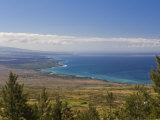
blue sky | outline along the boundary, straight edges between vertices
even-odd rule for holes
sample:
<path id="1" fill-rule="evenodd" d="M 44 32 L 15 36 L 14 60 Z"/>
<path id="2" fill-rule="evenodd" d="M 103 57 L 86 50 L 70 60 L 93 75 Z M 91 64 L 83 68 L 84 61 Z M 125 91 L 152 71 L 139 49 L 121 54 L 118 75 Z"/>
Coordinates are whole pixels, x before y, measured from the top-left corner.
<path id="1" fill-rule="evenodd" d="M 10 46 L 17 47 L 40 50 L 61 51 L 89 51 L 114 52 L 119 51 L 124 52 L 128 51 L 135 52 L 152 52 L 160 50 L 160 6 L 160 0 L 0 0 L 0 46 Z M 51 35 L 49 37 L 45 35 Z"/>

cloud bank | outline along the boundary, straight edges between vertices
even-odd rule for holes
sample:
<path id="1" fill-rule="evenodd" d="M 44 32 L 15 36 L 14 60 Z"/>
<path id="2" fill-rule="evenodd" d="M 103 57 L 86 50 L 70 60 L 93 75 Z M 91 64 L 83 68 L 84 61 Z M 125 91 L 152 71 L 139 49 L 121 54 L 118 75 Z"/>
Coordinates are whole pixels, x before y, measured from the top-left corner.
<path id="1" fill-rule="evenodd" d="M 159 50 L 160 44 L 160 39 L 156 39 L 138 38 L 113 38 L 93 37 L 80 37 L 72 36 L 52 35 L 35 34 L 27 33 L 14 33 L 0 32 L 0 46 L 8 46 L 13 47 L 26 48 L 38 50 L 42 50 L 59 51 L 84 51 L 93 51 L 91 50 L 98 51 L 120 51 L 122 50 L 123 51 L 132 49 L 133 51 L 138 49 L 141 50 L 149 50 L 154 49 Z"/>

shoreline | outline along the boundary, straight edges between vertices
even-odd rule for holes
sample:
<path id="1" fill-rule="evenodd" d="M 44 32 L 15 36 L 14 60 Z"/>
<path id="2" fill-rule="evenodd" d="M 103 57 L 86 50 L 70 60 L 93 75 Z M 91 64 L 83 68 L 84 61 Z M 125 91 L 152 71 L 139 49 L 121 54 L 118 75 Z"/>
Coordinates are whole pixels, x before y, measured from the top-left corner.
<path id="1" fill-rule="evenodd" d="M 109 83 L 107 82 L 112 83 L 114 83 L 126 85 L 137 85 L 137 84 L 141 85 L 145 83 L 125 83 L 110 81 L 101 79 L 89 77 L 80 76 L 68 74 L 58 74 L 53 72 L 47 71 L 41 71 L 39 72 L 43 72 L 47 73 L 48 76 L 55 78 L 56 76 L 56 78 L 69 79 L 74 79 L 89 80 L 96 80 L 105 82 Z M 147 85 L 152 85 L 148 83 L 149 84 L 144 84 Z"/>
<path id="2" fill-rule="evenodd" d="M 48 69 L 60 67 L 67 67 L 67 65 L 65 64 L 63 64 L 65 60 L 59 59 L 61 60 L 57 59 L 53 59 L 44 57 L 45 58 L 45 62 L 46 63 L 42 63 L 42 61 L 41 59 L 40 62 L 41 64 L 37 66 L 37 63 L 21 64 L 19 65 L 22 65 L 18 67 L 16 63 L 16 66 L 12 66 L 12 64 L 6 65 L 5 66 L 9 68 L 21 69 L 28 70 L 33 70 L 39 72 L 37 71 L 42 72 L 44 72 L 45 75 L 47 76 L 60 78 L 67 79 L 78 79 L 85 80 L 83 79 L 97 80 L 101 81 L 114 83 L 125 84 L 153 84 L 151 83 L 145 83 L 133 82 L 128 80 L 130 82 L 125 82 L 127 79 L 125 81 L 125 78 L 123 83 L 123 79 L 122 82 L 117 78 L 117 80 L 113 76 L 113 80 L 112 82 L 112 78 L 111 76 L 111 80 L 100 78 L 101 76 L 98 78 L 96 76 L 94 77 L 90 76 L 86 76 L 86 77 L 82 75 L 81 77 L 81 75 L 71 74 L 56 73 L 53 71 L 47 71 L 47 70 L 45 71 L 45 69 Z M 121 82 L 116 82 L 119 80 Z M 54 66 L 52 67 L 49 66 Z M 108 77 L 110 77 L 109 75 Z"/>
<path id="3" fill-rule="evenodd" d="M 126 83 L 111 81 L 103 79 L 95 78 L 91 77 L 87 77 L 78 75 L 66 74 L 62 74 L 56 73 L 49 71 L 43 71 L 39 70 L 40 72 L 44 72 L 48 74 L 49 76 L 54 77 L 66 79 L 79 79 L 84 80 L 88 79 L 93 80 L 97 80 L 105 82 L 115 83 L 129 85 L 136 85 L 136 84 L 140 85 L 144 84 L 145 85 L 150 85 L 153 83 Z M 54 68 L 56 67 L 51 67 Z"/>
<path id="4" fill-rule="evenodd" d="M 60 78 L 67 79 L 78 79 L 87 80 L 85 79 L 97 80 L 105 82 L 116 83 L 121 84 L 134 85 L 139 84 L 140 85 L 141 84 L 150 85 L 153 83 L 127 83 L 121 82 L 111 81 L 104 79 L 96 78 L 92 77 L 88 77 L 77 75 L 69 74 L 65 74 L 57 73 L 53 71 L 43 71 L 43 69 L 50 69 L 60 67 L 68 67 L 66 66 L 68 65 L 64 64 L 63 63 L 64 60 L 56 60 L 58 61 L 58 65 L 50 68 L 45 68 L 37 70 L 43 72 L 48 73 L 49 76 Z"/>

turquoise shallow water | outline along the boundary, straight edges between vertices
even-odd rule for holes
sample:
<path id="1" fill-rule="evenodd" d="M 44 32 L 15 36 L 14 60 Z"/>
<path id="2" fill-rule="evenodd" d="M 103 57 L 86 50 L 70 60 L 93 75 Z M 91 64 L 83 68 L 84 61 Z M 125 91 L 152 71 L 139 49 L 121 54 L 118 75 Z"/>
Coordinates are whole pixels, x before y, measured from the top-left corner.
<path id="1" fill-rule="evenodd" d="M 46 69 L 42 69 L 42 71 L 47 71 L 52 72 L 58 74 L 66 74 L 79 76 L 86 77 L 90 77 L 105 80 L 116 82 L 125 83 L 151 83 L 151 81 L 149 77 L 149 72 L 151 71 L 151 67 L 153 66 L 155 67 L 156 65 L 155 56 L 151 55 L 121 55 L 115 56 L 111 55 L 108 55 L 104 56 L 76 56 L 62 57 L 59 58 L 63 60 L 64 61 L 60 64 L 63 64 L 63 67 L 50 68 Z"/>

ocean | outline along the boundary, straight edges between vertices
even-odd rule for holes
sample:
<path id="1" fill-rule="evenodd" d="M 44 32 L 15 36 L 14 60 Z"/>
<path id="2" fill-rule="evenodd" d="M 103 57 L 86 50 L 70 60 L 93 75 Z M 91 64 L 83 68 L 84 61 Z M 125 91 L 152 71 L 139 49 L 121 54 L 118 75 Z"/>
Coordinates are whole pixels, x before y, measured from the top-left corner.
<path id="1" fill-rule="evenodd" d="M 56 74 L 61 74 L 74 75 L 82 77 L 89 77 L 97 79 L 105 80 L 113 82 L 125 83 L 132 84 L 148 84 L 152 83 L 152 82 L 149 77 L 149 73 L 151 72 L 151 67 L 156 67 L 156 63 L 155 56 L 153 55 L 146 55 L 148 54 L 142 55 L 137 55 L 136 54 L 132 55 L 85 55 L 86 56 L 81 55 L 77 55 L 61 57 L 57 58 L 63 60 L 60 64 L 64 65 L 61 67 L 50 68 L 46 69 L 42 69 L 42 71 L 47 71 L 52 72 Z"/>

